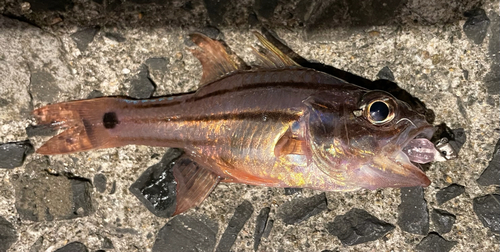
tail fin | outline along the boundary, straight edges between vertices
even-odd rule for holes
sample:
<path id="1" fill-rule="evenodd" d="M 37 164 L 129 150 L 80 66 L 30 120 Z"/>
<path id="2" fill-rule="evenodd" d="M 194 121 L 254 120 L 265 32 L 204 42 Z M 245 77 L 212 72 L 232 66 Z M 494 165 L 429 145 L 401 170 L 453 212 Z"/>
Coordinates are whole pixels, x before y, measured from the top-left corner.
<path id="1" fill-rule="evenodd" d="M 120 105 L 120 98 L 106 97 L 102 98 L 67 102 L 44 106 L 33 111 L 37 124 L 49 127 L 56 130 L 61 129 L 66 130 L 61 133 L 53 137 L 35 152 L 42 154 L 57 154 L 70 153 L 95 149 L 123 146 L 118 140 L 110 135 L 110 131 L 118 122 L 115 111 Z"/>

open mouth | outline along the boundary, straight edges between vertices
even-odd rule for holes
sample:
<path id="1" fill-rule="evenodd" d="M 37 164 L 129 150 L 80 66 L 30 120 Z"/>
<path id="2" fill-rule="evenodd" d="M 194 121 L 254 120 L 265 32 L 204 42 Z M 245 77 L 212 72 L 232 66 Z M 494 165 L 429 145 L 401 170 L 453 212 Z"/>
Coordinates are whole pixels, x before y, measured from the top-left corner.
<path id="1" fill-rule="evenodd" d="M 414 137 L 409 137 L 407 142 L 402 146 L 404 146 L 401 151 L 404 153 L 411 162 L 423 164 L 435 161 L 444 161 L 441 159 L 444 159 L 439 150 L 436 149 L 433 143 L 429 140 L 432 136 L 434 132 L 434 128 L 432 126 L 428 126 L 421 129 L 416 132 Z"/>

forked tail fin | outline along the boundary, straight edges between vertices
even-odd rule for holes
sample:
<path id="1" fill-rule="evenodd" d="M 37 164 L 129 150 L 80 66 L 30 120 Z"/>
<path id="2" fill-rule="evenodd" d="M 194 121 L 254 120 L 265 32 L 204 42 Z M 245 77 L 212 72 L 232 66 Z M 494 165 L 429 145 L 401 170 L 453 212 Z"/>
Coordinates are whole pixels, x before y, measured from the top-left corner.
<path id="1" fill-rule="evenodd" d="M 53 137 L 35 152 L 42 154 L 57 154 L 70 153 L 95 149 L 123 146 L 118 139 L 110 134 L 112 129 L 119 123 L 116 115 L 116 111 L 121 105 L 121 98 L 108 97 L 102 98 L 66 102 L 49 105 L 39 108 L 33 111 L 36 121 L 38 125 L 52 128 L 56 130 L 63 129 L 63 132 Z"/>

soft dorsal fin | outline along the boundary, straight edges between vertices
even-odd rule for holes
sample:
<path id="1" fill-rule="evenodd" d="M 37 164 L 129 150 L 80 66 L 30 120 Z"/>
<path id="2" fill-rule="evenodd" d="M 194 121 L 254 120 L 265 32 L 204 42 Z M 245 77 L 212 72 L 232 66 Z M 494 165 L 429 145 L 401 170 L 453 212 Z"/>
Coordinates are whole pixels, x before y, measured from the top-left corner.
<path id="1" fill-rule="evenodd" d="M 176 205 L 176 209 L 172 216 L 174 216 L 200 204 L 213 190 L 220 181 L 220 177 L 211 171 L 204 168 L 190 159 L 188 156 L 182 156 L 177 160 L 173 168 L 173 173 L 177 183 L 176 190 L 177 194 Z"/>
<path id="2" fill-rule="evenodd" d="M 255 35 L 264 47 L 264 48 L 260 47 L 259 49 L 252 47 L 255 55 L 261 60 L 265 67 L 272 68 L 280 68 L 288 66 L 301 66 L 281 51 L 269 41 L 261 34 L 257 32 L 254 32 Z"/>
<path id="3" fill-rule="evenodd" d="M 193 49 L 190 50 L 195 57 L 201 62 L 203 70 L 202 78 L 200 82 L 202 86 L 203 85 L 211 82 L 216 80 L 221 77 L 229 73 L 234 72 L 241 69 L 243 67 L 241 65 L 231 58 L 226 49 L 220 42 L 212 39 L 200 33 L 194 33 L 189 35 L 193 42 L 199 46 L 199 48 Z"/>

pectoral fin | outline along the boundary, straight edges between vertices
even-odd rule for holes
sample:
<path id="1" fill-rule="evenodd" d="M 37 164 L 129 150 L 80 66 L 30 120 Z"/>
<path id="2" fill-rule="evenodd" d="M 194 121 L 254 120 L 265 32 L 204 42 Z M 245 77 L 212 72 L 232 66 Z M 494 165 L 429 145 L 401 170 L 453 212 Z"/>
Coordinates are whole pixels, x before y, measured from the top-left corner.
<path id="1" fill-rule="evenodd" d="M 306 141 L 303 135 L 300 131 L 302 129 L 292 129 L 295 127 L 291 126 L 289 130 L 283 134 L 276 144 L 274 149 L 274 153 L 276 157 L 284 159 L 294 163 L 299 163 L 305 165 L 311 163 L 311 153 Z M 298 130 L 300 132 L 293 132 Z"/>
<path id="2" fill-rule="evenodd" d="M 172 216 L 174 216 L 200 204 L 213 190 L 220 181 L 220 177 L 211 171 L 202 167 L 187 156 L 181 156 L 176 162 L 173 168 L 173 172 L 177 185 L 176 189 L 177 193 L 176 209 Z"/>

